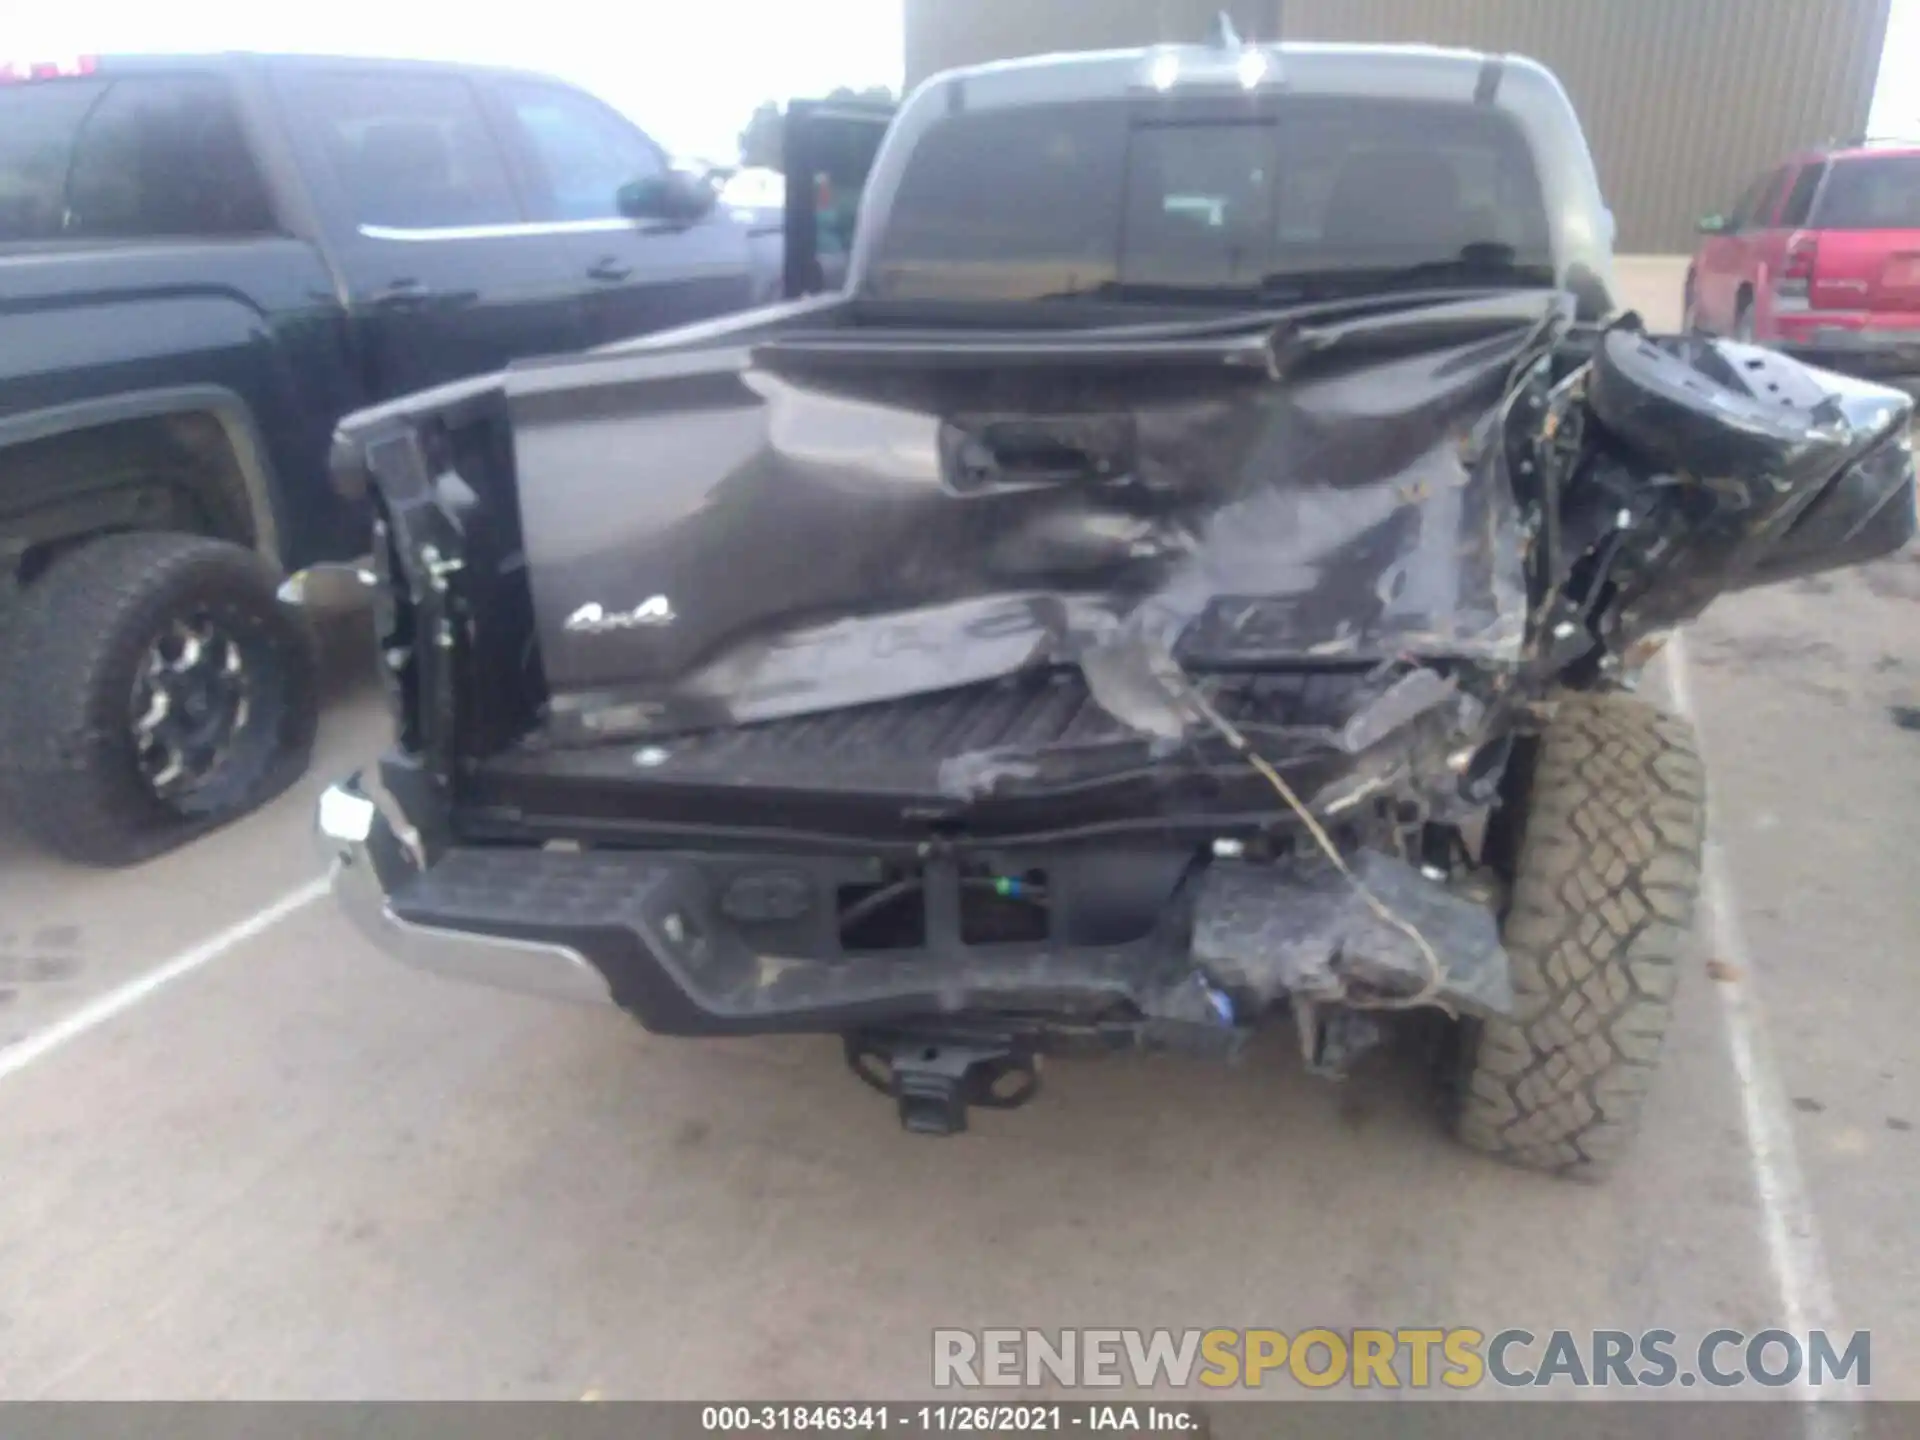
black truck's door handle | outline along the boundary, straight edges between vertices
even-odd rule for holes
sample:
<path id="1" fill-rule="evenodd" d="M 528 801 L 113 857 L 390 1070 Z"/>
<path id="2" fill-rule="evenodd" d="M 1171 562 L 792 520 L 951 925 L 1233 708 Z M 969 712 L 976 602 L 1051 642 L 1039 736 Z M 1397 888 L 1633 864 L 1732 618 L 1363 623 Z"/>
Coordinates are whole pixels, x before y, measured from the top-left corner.
<path id="1" fill-rule="evenodd" d="M 587 271 L 588 277 L 596 281 L 611 283 L 626 279 L 632 272 L 632 267 L 613 257 L 604 257 L 593 264 Z"/>
<path id="2" fill-rule="evenodd" d="M 381 308 L 396 309 L 417 307 L 432 298 L 432 290 L 422 282 L 412 278 L 401 278 L 391 282 L 373 297 L 374 303 Z"/>

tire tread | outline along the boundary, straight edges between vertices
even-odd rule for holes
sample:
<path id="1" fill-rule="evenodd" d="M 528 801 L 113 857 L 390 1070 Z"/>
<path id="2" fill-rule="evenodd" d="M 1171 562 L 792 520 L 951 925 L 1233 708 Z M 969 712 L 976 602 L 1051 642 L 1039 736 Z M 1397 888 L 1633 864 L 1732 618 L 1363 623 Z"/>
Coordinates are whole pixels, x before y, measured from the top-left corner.
<path id="1" fill-rule="evenodd" d="M 1563 1174 L 1596 1175 L 1619 1156 L 1640 1118 L 1669 1023 L 1678 974 L 1688 949 L 1701 872 L 1705 825 L 1705 775 L 1690 726 L 1629 694 L 1563 693 L 1539 746 L 1504 931 L 1516 997 L 1515 1013 L 1474 1023 L 1463 1048 L 1455 1115 L 1457 1134 L 1469 1145 L 1522 1166 Z"/>

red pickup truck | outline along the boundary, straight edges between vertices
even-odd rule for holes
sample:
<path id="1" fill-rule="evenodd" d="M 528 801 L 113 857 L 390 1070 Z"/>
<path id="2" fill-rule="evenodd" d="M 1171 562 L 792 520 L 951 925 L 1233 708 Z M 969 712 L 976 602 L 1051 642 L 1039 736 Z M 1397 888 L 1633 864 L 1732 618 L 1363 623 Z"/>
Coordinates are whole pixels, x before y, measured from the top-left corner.
<path id="1" fill-rule="evenodd" d="M 1773 345 L 1832 368 L 1913 386 L 1920 381 L 1920 142 L 1877 141 L 1812 150 L 1794 156 L 1752 182 L 1728 213 L 1705 216 L 1700 225 L 1702 240 L 1686 275 L 1685 306 L 1689 327 Z"/>

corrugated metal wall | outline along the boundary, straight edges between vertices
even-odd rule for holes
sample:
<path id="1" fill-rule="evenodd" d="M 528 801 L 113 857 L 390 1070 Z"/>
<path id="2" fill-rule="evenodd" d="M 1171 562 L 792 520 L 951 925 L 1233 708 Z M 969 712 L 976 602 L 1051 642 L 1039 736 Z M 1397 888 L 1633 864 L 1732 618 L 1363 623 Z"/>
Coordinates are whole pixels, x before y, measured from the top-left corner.
<path id="1" fill-rule="evenodd" d="M 1213 19 L 1223 8 L 1233 14 L 1242 35 L 1272 37 L 1274 8 L 1271 0 L 1131 0 L 905 0 L 905 74 L 909 85 L 940 69 L 1021 55 L 1088 49 L 1129 47 L 1162 40 L 1201 41 Z"/>
<path id="2" fill-rule="evenodd" d="M 1869 110 L 1891 0 L 1277 0 L 954 0 L 906 0 L 906 69 L 910 82 L 947 66 L 1021 54 L 1204 38 L 1212 15 L 1227 8 L 1244 35 L 1271 38 L 1279 30 L 1287 39 L 1422 42 L 1530 55 L 1561 76 L 1581 116 L 1626 253 L 1691 249 L 1698 215 L 1727 208 L 1744 185 L 1794 147 L 1862 132 Z"/>

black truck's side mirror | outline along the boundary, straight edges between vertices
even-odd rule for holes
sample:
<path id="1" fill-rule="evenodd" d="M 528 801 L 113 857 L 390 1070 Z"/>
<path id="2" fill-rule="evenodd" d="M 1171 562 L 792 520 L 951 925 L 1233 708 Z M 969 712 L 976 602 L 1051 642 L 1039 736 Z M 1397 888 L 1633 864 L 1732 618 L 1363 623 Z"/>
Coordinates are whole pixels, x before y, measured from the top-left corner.
<path id="1" fill-rule="evenodd" d="M 676 171 L 671 170 L 623 185 L 617 193 L 617 206 L 622 214 L 636 220 L 684 224 L 699 221 L 714 208 L 717 198 L 715 188 L 702 179 Z"/>

